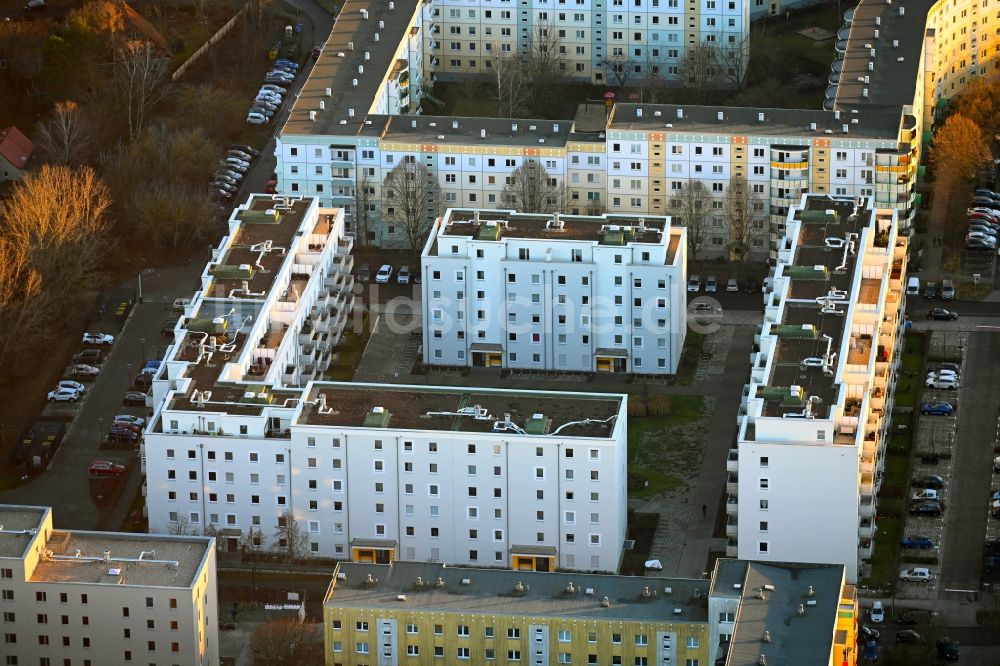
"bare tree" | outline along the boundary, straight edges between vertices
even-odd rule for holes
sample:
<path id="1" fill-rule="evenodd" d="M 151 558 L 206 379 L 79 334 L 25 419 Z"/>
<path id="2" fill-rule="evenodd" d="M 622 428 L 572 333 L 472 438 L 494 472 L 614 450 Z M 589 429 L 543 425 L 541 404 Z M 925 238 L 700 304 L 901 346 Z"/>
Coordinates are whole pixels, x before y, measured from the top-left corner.
<path id="1" fill-rule="evenodd" d="M 747 31 L 740 34 L 720 34 L 716 36 L 718 46 L 714 47 L 715 56 L 718 72 L 718 77 L 724 84 L 737 90 L 742 91 L 746 83 L 750 53 L 751 33 Z M 766 27 L 757 28 L 752 26 L 751 30 L 766 30 Z M 755 27 L 763 22 L 756 22 Z"/>
<path id="2" fill-rule="evenodd" d="M 596 216 L 604 214 L 606 211 L 606 207 L 604 203 L 601 199 L 589 199 L 585 208 L 585 213 L 588 215 Z"/>
<path id="3" fill-rule="evenodd" d="M 307 555 L 309 546 L 309 536 L 292 512 L 287 511 L 279 516 L 278 523 L 274 536 L 273 550 L 284 556 L 287 560 L 291 564 Z"/>
<path id="4" fill-rule="evenodd" d="M 264 546 L 264 538 L 263 531 L 259 528 L 251 527 L 243 537 L 240 544 L 241 550 L 245 556 L 250 558 L 251 568 L 252 601 L 256 601 L 256 570 L 258 560 Z"/>
<path id="5" fill-rule="evenodd" d="M 764 238 L 767 234 L 765 222 L 766 218 L 765 205 L 761 195 L 753 191 L 752 185 L 742 175 L 734 175 L 730 180 L 725 199 L 725 209 L 729 224 L 729 244 L 730 260 L 745 263 L 750 261 L 752 249 L 756 241 Z"/>
<path id="6" fill-rule="evenodd" d="M 441 213 L 441 198 L 440 189 L 435 179 L 425 166 L 409 158 L 396 165 L 386 176 L 382 187 L 383 219 L 400 226 L 407 237 L 415 264 L 419 262 L 419 254 L 435 218 Z"/>
<path id="7" fill-rule="evenodd" d="M 179 511 L 176 521 L 172 521 L 168 528 L 168 533 L 172 535 L 183 536 L 192 534 L 192 529 L 188 514 Z"/>
<path id="8" fill-rule="evenodd" d="M 76 164 L 85 162 L 93 141 L 93 135 L 80 107 L 74 101 L 56 102 L 52 119 L 39 124 L 36 144 L 49 162 L 57 164 Z"/>
<path id="9" fill-rule="evenodd" d="M 371 210 L 376 204 L 375 199 L 376 193 L 375 182 L 362 167 L 355 186 L 355 209 L 354 216 L 355 238 L 359 248 L 367 247 L 369 242 L 370 224 L 370 216 Z"/>
<path id="10" fill-rule="evenodd" d="M 653 49 L 646 48 L 647 57 L 644 66 L 644 77 L 639 81 L 640 95 L 641 101 L 651 103 L 666 103 L 669 92 L 669 86 L 667 81 L 664 77 L 663 69 L 665 65 L 664 58 L 653 55 Z"/>
<path id="11" fill-rule="evenodd" d="M 558 35 L 558 31 L 550 21 L 537 25 L 531 35 L 521 56 L 521 67 L 527 86 L 527 105 L 531 115 L 543 117 L 553 109 L 552 101 L 553 87 L 565 77 L 566 60 L 562 40 Z"/>
<path id="12" fill-rule="evenodd" d="M 114 57 L 111 67 L 111 83 L 119 104 L 126 115 L 129 138 L 132 142 L 138 137 L 146 123 L 150 112 L 168 93 L 169 60 L 160 56 L 151 43 L 140 41 L 134 41 L 125 43 L 114 51 Z"/>
<path id="13" fill-rule="evenodd" d="M 261 624 L 254 630 L 251 639 L 251 648 L 253 655 L 253 663 L 258 666 L 285 666 L 292 663 L 298 666 L 321 666 L 324 662 L 324 651 L 322 625 L 310 623 L 305 625 L 296 618 L 281 618 Z"/>
<path id="14" fill-rule="evenodd" d="M 708 227 L 708 218 L 711 212 L 711 194 L 701 180 L 692 180 L 684 184 L 683 189 L 673 195 L 668 202 L 668 210 L 676 222 L 687 229 L 688 252 L 691 260 L 696 261 L 706 239 Z"/>
<path id="15" fill-rule="evenodd" d="M 695 91 L 695 95 L 700 102 L 705 100 L 709 91 L 716 82 L 718 62 L 717 49 L 711 44 L 706 42 L 701 44 L 690 46 L 686 49 L 681 65 L 681 74 L 685 87 Z"/>
<path id="16" fill-rule="evenodd" d="M 516 117 L 523 107 L 526 89 L 526 81 L 520 60 L 516 55 L 502 52 L 502 45 L 494 41 L 492 48 L 491 67 L 492 71 L 491 80 L 499 113 L 502 117 L 511 118 Z"/>
<path id="17" fill-rule="evenodd" d="M 501 193 L 501 200 L 504 205 L 521 212 L 532 213 L 550 213 L 562 211 L 565 207 L 565 196 L 557 180 L 536 160 L 529 159 L 512 172 Z"/>
<path id="18" fill-rule="evenodd" d="M 0 365 L 9 367 L 13 353 L 29 341 L 40 350 L 54 329 L 51 324 L 60 320 L 66 308 L 70 308 L 81 284 L 93 283 L 109 242 L 106 235 L 108 209 L 111 203 L 107 188 L 91 168 L 43 165 L 37 172 L 27 174 L 22 182 L 14 186 L 10 196 L 0 201 Z M 21 362 L 30 362 L 31 358 L 19 357 Z"/>
<path id="19" fill-rule="evenodd" d="M 606 79 L 615 81 L 619 90 L 625 86 L 629 78 L 629 59 L 623 55 L 613 55 L 604 60 L 601 64 L 604 66 Z"/>

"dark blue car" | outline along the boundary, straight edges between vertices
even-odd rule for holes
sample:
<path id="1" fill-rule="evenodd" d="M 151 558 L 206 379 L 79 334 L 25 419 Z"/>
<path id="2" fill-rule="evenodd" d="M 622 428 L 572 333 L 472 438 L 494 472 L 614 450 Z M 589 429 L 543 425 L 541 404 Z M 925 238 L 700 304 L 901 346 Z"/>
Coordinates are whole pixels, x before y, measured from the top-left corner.
<path id="1" fill-rule="evenodd" d="M 865 642 L 863 648 L 863 657 L 866 661 L 873 662 L 879 661 L 880 651 L 878 643 L 874 640 L 870 640 Z"/>
<path id="2" fill-rule="evenodd" d="M 954 411 L 954 406 L 946 402 L 936 402 L 934 403 L 926 402 L 921 404 L 921 413 L 927 415 L 951 415 Z"/>
<path id="3" fill-rule="evenodd" d="M 934 547 L 934 542 L 929 537 L 923 536 L 910 536 L 908 537 L 903 537 L 900 542 L 900 546 L 903 548 L 910 548 L 929 549 Z"/>

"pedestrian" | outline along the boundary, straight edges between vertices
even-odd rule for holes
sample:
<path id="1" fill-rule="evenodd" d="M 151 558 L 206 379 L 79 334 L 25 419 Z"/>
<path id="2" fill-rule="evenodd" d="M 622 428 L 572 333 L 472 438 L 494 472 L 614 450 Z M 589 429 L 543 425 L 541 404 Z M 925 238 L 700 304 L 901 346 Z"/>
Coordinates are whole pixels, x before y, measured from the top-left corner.
<path id="1" fill-rule="evenodd" d="M 703 503 L 702 508 L 703 519 L 706 518 L 707 514 L 707 505 Z"/>

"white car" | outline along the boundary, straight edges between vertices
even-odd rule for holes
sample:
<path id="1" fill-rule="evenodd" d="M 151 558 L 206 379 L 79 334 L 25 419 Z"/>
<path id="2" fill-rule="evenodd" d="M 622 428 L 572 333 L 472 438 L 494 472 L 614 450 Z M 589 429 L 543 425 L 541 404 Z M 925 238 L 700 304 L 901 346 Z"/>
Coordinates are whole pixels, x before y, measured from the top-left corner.
<path id="1" fill-rule="evenodd" d="M 392 276 L 393 272 L 392 266 L 388 264 L 385 264 L 381 266 L 376 275 L 375 283 L 385 284 L 389 282 Z"/>
<path id="2" fill-rule="evenodd" d="M 81 383 L 71 380 L 61 380 L 57 386 L 57 390 L 62 388 L 74 390 L 81 394 L 87 393 L 87 387 Z"/>
<path id="3" fill-rule="evenodd" d="M 973 231 L 967 234 L 966 241 L 977 240 L 985 243 L 992 246 L 996 246 L 998 240 L 994 237 L 986 235 L 985 233 Z"/>
<path id="4" fill-rule="evenodd" d="M 925 387 L 940 390 L 955 390 L 961 387 L 956 377 L 946 377 L 928 378 L 925 383 Z"/>
<path id="5" fill-rule="evenodd" d="M 915 492 L 912 496 L 912 500 L 939 500 L 939 494 L 936 489 L 922 489 Z"/>
<path id="6" fill-rule="evenodd" d="M 47 397 L 50 402 L 76 402 L 80 397 L 80 392 L 74 389 L 68 388 L 57 388 L 57 389 L 49 392 Z"/>
<path id="7" fill-rule="evenodd" d="M 99 370 L 97 367 L 85 364 L 76 364 L 71 367 L 70 372 L 71 375 L 81 377 L 95 377 L 99 374 Z"/>
<path id="8" fill-rule="evenodd" d="M 249 163 L 245 161 L 235 157 L 229 156 L 230 157 L 225 157 L 222 161 L 228 164 L 245 169 L 249 169 L 250 165 Z"/>
<path id="9" fill-rule="evenodd" d="M 112 345 L 114 341 L 114 336 L 106 333 L 94 333 L 88 332 L 83 334 L 83 338 L 82 340 L 83 344 L 106 345 Z"/>
<path id="10" fill-rule="evenodd" d="M 700 276 L 696 275 L 691 275 L 687 283 L 687 292 L 696 292 L 700 291 L 701 287 L 701 281 Z"/>
<path id="11" fill-rule="evenodd" d="M 252 112 L 247 115 L 246 122 L 251 125 L 263 125 L 267 123 L 268 119 L 262 114 Z"/>
<path id="12" fill-rule="evenodd" d="M 397 283 L 403 285 L 410 284 L 410 270 L 408 265 L 403 265 L 397 275 Z"/>
<path id="13" fill-rule="evenodd" d="M 883 624 L 885 617 L 885 611 L 881 601 L 874 601 L 869 614 L 872 623 L 879 624 Z"/>
<path id="14" fill-rule="evenodd" d="M 708 293 L 713 293 L 717 291 L 717 278 L 713 275 L 711 275 L 706 278 L 705 291 Z"/>
<path id="15" fill-rule="evenodd" d="M 900 580 L 912 582 L 929 582 L 935 578 L 928 568 L 924 567 L 916 567 L 902 570 L 899 576 Z"/>
<path id="16" fill-rule="evenodd" d="M 279 85 L 273 84 L 265 84 L 260 87 L 260 91 L 270 91 L 280 96 L 286 94 L 286 88 Z"/>
<path id="17" fill-rule="evenodd" d="M 113 423 L 119 423 L 137 426 L 140 427 L 144 426 L 145 422 L 143 418 L 127 414 L 122 414 L 114 416 Z"/>

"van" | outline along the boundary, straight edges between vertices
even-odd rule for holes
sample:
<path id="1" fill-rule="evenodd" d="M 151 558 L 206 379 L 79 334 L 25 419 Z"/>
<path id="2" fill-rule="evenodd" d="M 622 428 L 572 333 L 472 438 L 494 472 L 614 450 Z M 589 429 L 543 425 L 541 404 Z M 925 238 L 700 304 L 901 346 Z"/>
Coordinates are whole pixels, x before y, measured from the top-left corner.
<path id="1" fill-rule="evenodd" d="M 955 296 L 955 287 L 953 281 L 949 279 L 943 279 L 941 285 L 940 295 L 942 300 L 954 300 Z"/>
<path id="2" fill-rule="evenodd" d="M 908 278 L 906 290 L 906 295 L 911 296 L 916 296 L 920 294 L 920 282 L 919 278 L 915 276 Z"/>

